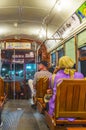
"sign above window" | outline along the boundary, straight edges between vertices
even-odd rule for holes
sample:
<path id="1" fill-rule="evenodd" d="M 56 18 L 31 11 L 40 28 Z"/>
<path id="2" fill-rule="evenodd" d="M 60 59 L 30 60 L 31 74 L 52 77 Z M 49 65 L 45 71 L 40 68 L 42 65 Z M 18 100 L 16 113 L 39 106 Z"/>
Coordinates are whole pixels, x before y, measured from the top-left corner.
<path id="1" fill-rule="evenodd" d="M 12 43 L 8 42 L 6 44 L 6 49 L 31 49 L 31 43 L 27 43 L 17 42 L 10 42 Z"/>

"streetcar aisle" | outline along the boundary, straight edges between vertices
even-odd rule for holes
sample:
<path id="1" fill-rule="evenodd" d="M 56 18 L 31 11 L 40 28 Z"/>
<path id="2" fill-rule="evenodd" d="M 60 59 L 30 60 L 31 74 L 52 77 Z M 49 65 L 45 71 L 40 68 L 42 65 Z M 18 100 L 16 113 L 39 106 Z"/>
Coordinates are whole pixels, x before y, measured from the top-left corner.
<path id="1" fill-rule="evenodd" d="M 0 130 L 49 130 L 46 124 L 44 119 L 44 115 L 43 115 L 39 113 L 38 112 L 38 111 L 31 108 L 31 104 L 29 99 L 29 101 L 27 100 L 9 100 L 4 106 L 4 108 L 2 114 L 3 126 L 4 127 L 0 128 Z"/>

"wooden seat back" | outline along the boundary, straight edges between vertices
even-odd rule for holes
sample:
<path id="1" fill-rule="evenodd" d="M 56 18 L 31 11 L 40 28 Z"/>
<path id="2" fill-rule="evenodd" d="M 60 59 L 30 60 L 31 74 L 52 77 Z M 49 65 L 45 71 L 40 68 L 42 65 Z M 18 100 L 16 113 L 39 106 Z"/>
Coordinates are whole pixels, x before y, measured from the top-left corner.
<path id="1" fill-rule="evenodd" d="M 14 89 L 14 84 L 15 86 L 15 92 L 17 93 L 21 91 L 20 81 L 19 83 L 19 81 L 15 81 L 15 84 L 13 81 L 11 84 L 11 90 L 13 93 Z"/>
<path id="2" fill-rule="evenodd" d="M 40 77 L 37 82 L 36 85 L 36 98 L 44 98 L 44 94 L 45 95 L 47 88 L 48 90 L 49 82 L 49 78 L 47 77 Z"/>
<path id="3" fill-rule="evenodd" d="M 61 117 L 66 117 L 81 118 L 86 118 L 86 80 L 84 79 L 64 79 L 57 87 L 56 97 L 55 104 L 55 118 L 59 119 L 57 118 Z"/>
<path id="4" fill-rule="evenodd" d="M 17 93 L 21 91 L 21 89 L 20 82 L 16 81 L 15 84 L 15 90 Z"/>
<path id="5" fill-rule="evenodd" d="M 4 97 L 4 80 L 0 77 L 0 100 L 3 100 L 1 98 Z"/>

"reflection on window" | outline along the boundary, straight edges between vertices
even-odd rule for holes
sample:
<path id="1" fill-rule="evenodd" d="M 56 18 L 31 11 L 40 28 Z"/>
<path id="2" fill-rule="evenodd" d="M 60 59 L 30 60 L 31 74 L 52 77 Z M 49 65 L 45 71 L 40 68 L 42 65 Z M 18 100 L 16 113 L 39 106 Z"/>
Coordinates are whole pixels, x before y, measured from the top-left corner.
<path id="1" fill-rule="evenodd" d="M 51 62 L 53 67 L 57 66 L 56 65 L 56 53 L 52 53 L 51 56 Z"/>
<path id="2" fill-rule="evenodd" d="M 28 80 L 29 79 L 33 79 L 34 75 L 36 71 L 36 64 L 32 63 L 28 63 L 30 64 L 26 64 L 26 79 Z"/>
<path id="3" fill-rule="evenodd" d="M 3 78 L 6 78 L 7 76 L 7 79 L 16 80 L 14 81 L 20 80 L 18 81 L 24 80 L 25 77 L 27 79 L 25 80 L 32 79 L 33 79 L 34 75 L 36 71 L 36 64 L 32 63 L 27 64 L 25 65 L 26 67 L 24 71 L 24 65 L 22 64 L 15 64 L 15 71 L 14 69 L 14 65 L 13 63 L 11 67 L 9 63 L 5 63 L 3 64 L 2 65 L 1 74 Z M 25 75 L 26 73 L 26 77 Z"/>

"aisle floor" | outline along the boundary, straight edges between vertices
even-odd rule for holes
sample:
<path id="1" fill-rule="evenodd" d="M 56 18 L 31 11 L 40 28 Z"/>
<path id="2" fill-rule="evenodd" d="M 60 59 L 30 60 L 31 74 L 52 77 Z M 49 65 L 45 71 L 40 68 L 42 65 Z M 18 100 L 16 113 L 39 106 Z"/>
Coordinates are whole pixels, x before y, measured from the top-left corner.
<path id="1" fill-rule="evenodd" d="M 46 124 L 45 122 L 44 115 L 39 113 L 38 111 L 31 108 L 31 104 L 29 99 L 29 101 L 27 100 L 9 100 L 4 106 L 4 108 L 2 114 L 3 126 L 4 127 L 0 128 L 0 130 L 49 130 L 49 129 Z"/>

